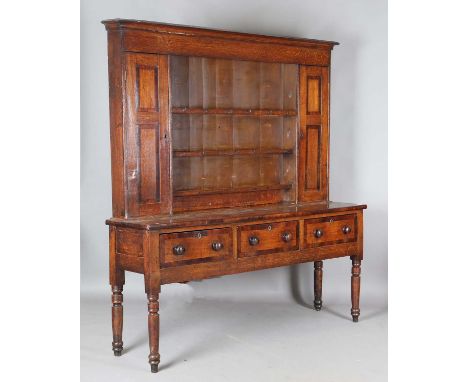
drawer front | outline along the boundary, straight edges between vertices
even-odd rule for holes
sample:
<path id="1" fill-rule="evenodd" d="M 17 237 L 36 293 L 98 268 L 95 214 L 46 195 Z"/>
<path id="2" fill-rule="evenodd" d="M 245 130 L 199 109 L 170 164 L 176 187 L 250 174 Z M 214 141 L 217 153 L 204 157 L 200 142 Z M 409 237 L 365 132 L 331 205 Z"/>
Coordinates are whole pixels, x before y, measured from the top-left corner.
<path id="1" fill-rule="evenodd" d="M 299 225 L 297 221 L 289 221 L 287 222 L 279 222 L 263 224 L 243 226 L 239 227 L 238 235 L 239 257 L 253 256 L 265 253 L 272 253 L 277 252 L 298 250 L 298 245 Z"/>
<path id="2" fill-rule="evenodd" d="M 232 228 L 222 228 L 218 229 L 201 230 L 163 234 L 160 235 L 160 258 L 162 267 L 196 263 L 219 260 L 232 256 Z"/>
<path id="3" fill-rule="evenodd" d="M 353 242 L 357 240 L 357 216 L 353 214 L 348 215 L 343 215 L 320 218 L 312 219 L 308 219 L 304 221 L 304 230 L 305 240 L 304 240 L 306 247 L 316 247 L 342 243 L 349 242 Z"/>

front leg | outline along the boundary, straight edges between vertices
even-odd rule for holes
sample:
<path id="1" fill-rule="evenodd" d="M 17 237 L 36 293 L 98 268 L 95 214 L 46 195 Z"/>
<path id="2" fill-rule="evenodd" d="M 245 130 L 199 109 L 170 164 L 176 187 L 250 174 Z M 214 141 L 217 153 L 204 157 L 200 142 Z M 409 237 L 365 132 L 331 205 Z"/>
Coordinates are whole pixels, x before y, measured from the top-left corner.
<path id="1" fill-rule="evenodd" d="M 150 353 L 148 358 L 151 368 L 151 372 L 155 373 L 158 372 L 158 366 L 160 362 L 159 345 L 159 293 L 148 293 L 148 321 L 149 341 Z"/>
<path id="2" fill-rule="evenodd" d="M 115 356 L 119 356 L 122 354 L 123 346 L 122 336 L 123 324 L 123 305 L 122 307 L 123 297 L 122 293 L 125 280 L 125 275 L 123 270 L 119 267 L 118 258 L 116 251 L 116 231 L 115 227 L 109 227 L 109 269 L 110 283 L 112 290 L 112 331 L 113 335 L 112 348 Z"/>
<path id="3" fill-rule="evenodd" d="M 358 322 L 359 317 L 360 313 L 359 303 L 360 291 L 360 285 L 361 263 L 361 259 L 356 256 L 352 256 L 352 265 L 351 288 L 351 297 L 352 303 L 351 314 L 354 322 Z"/>
<path id="4" fill-rule="evenodd" d="M 315 310 L 320 311 L 322 306 L 322 288 L 323 266 L 323 261 L 315 261 L 314 264 L 314 306 Z"/>
<path id="5" fill-rule="evenodd" d="M 161 290 L 160 285 L 159 250 L 159 233 L 155 232 L 145 231 L 143 246 L 144 258 L 144 267 L 145 289 L 147 295 L 148 305 L 148 323 L 149 343 L 150 353 L 148 358 L 151 368 L 151 372 L 155 373 L 158 372 L 158 366 L 160 362 L 159 345 L 159 295 Z"/>
<path id="6" fill-rule="evenodd" d="M 113 339 L 112 346 L 115 356 L 119 356 L 122 354 L 123 346 L 122 336 L 123 324 L 123 306 L 122 308 L 123 297 L 122 293 L 123 287 L 122 285 L 113 285 L 112 288 L 112 325 Z"/>

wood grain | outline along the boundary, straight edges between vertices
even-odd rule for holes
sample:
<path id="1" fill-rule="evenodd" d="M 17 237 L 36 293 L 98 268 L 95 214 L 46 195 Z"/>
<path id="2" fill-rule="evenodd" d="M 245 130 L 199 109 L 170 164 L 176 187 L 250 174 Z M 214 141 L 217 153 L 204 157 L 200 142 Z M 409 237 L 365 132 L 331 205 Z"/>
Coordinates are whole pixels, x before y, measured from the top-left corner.
<path id="1" fill-rule="evenodd" d="M 315 261 L 314 264 L 314 306 L 315 310 L 320 311 L 322 306 L 322 290 L 323 268 L 323 261 Z"/>
<path id="2" fill-rule="evenodd" d="M 220 229 L 215 229 L 188 231 L 165 234 L 161 234 L 160 241 L 160 251 L 161 267 L 176 266 L 182 264 L 186 264 L 209 261 L 218 261 L 233 256 L 232 243 L 232 232 L 230 228 L 222 228 Z M 184 249 L 184 253 L 180 255 L 174 254 L 174 247 L 180 246 Z M 222 245 L 222 249 L 216 250 L 212 247 L 214 243 L 218 243 Z"/>
<path id="3" fill-rule="evenodd" d="M 305 231 L 305 244 L 309 247 L 314 247 L 352 241 L 356 241 L 358 233 L 357 224 L 357 215 L 351 214 L 350 215 L 330 216 L 322 218 L 312 219 L 308 219 L 304 221 Z M 316 234 L 317 230 L 322 231 L 322 236 L 317 238 Z M 349 233 L 342 232 L 345 227 L 349 227 L 350 231 Z"/>
<path id="4" fill-rule="evenodd" d="M 329 68 L 313 66 L 300 66 L 300 89 L 299 93 L 300 111 L 299 148 L 298 169 L 298 199 L 301 201 L 307 201 L 328 200 L 329 128 Z"/>
<path id="5" fill-rule="evenodd" d="M 254 256 L 267 253 L 290 251 L 299 249 L 299 226 L 297 221 L 289 221 L 285 222 L 281 222 L 261 224 L 240 226 L 238 230 L 238 240 L 239 250 L 238 257 Z M 291 234 L 291 240 L 286 242 L 282 239 L 283 234 Z M 257 238 L 259 244 L 253 245 L 248 241 L 252 238 Z"/>

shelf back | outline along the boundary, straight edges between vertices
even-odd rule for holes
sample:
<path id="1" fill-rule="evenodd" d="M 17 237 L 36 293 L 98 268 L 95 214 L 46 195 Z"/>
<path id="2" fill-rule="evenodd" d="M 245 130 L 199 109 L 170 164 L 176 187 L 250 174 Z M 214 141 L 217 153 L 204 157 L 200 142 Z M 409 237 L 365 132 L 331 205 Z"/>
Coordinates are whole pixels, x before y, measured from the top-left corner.
<path id="1" fill-rule="evenodd" d="M 173 161 L 173 192 L 175 209 L 222 207 L 237 205 L 250 205 L 274 203 L 287 200 L 295 200 L 296 186 L 296 153 L 298 65 L 184 56 L 170 56 L 170 96 Z"/>

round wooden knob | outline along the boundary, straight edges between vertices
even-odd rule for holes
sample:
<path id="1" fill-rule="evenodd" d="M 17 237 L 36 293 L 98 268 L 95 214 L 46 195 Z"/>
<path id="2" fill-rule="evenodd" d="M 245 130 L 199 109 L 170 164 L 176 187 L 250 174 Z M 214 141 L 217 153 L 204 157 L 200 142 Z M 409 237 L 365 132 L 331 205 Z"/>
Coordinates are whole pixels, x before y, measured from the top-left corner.
<path id="1" fill-rule="evenodd" d="M 291 232 L 283 232 L 281 236 L 282 240 L 287 243 L 288 241 L 289 243 L 292 239 L 292 235 Z"/>
<path id="2" fill-rule="evenodd" d="M 249 244 L 252 246 L 255 246 L 259 244 L 259 238 L 256 236 L 250 236 L 248 240 L 249 240 Z"/>
<path id="3" fill-rule="evenodd" d="M 212 243 L 212 248 L 214 251 L 218 251 L 222 249 L 223 248 L 223 244 L 220 242 L 217 241 Z"/>
<path id="4" fill-rule="evenodd" d="M 319 238 L 323 236 L 323 231 L 320 229 L 316 229 L 314 233 L 314 236 L 317 238 Z"/>
<path id="5" fill-rule="evenodd" d="M 178 255 L 183 255 L 185 252 L 185 248 L 184 246 L 179 244 L 179 245 L 174 246 L 173 248 L 173 252 L 174 254 L 180 256 Z"/>
<path id="6" fill-rule="evenodd" d="M 351 227 L 347 225 L 346 225 L 342 227 L 342 232 L 345 234 L 349 234 L 351 231 Z"/>

